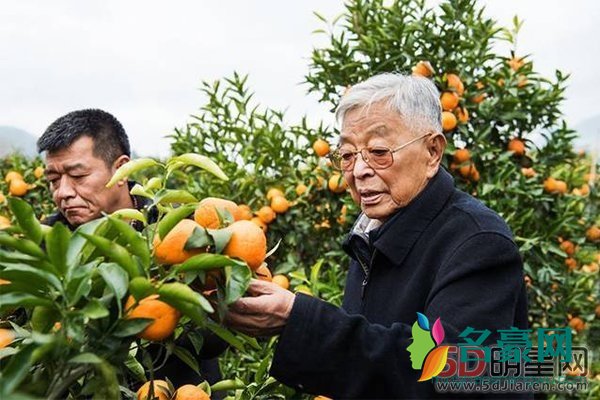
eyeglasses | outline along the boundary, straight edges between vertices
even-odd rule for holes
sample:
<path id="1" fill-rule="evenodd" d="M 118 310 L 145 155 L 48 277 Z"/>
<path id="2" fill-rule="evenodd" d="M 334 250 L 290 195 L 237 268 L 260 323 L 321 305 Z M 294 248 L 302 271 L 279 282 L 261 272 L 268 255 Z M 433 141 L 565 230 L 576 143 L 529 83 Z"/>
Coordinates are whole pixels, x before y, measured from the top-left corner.
<path id="1" fill-rule="evenodd" d="M 393 153 L 394 153 L 427 136 L 432 134 L 428 133 L 411 140 L 394 149 L 381 146 L 366 147 L 359 150 L 353 151 L 343 149 L 339 149 L 330 154 L 330 159 L 334 168 L 344 171 L 349 171 L 353 169 L 357 155 L 360 154 L 365 162 L 372 168 L 378 170 L 385 169 L 391 166 L 394 162 Z"/>

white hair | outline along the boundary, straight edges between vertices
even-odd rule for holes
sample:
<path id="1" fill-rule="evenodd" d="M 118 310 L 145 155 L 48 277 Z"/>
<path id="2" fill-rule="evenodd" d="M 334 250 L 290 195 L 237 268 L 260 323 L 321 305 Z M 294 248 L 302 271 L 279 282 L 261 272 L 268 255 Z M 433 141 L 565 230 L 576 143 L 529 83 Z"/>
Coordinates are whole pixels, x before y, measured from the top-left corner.
<path id="1" fill-rule="evenodd" d="M 360 107 L 366 110 L 374 103 L 384 102 L 390 109 L 398 113 L 416 136 L 425 130 L 433 130 L 437 132 L 442 132 L 441 119 L 441 107 L 439 99 L 440 94 L 433 82 L 425 77 L 405 75 L 393 73 L 384 73 L 374 76 L 349 88 L 341 100 L 336 111 L 336 120 L 342 124 L 347 112 Z"/>

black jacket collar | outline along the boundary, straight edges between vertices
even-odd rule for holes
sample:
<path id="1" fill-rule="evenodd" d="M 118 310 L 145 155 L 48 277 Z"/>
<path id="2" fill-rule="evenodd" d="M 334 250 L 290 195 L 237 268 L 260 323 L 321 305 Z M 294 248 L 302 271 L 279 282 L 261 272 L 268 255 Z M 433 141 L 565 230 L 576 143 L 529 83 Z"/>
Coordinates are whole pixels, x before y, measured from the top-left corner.
<path id="1" fill-rule="evenodd" d="M 438 173 L 434 176 L 421 193 L 406 206 L 400 209 L 387 221 L 381 226 L 371 232 L 369 236 L 371 247 L 376 249 L 395 265 L 401 265 L 404 259 L 419 237 L 429 224 L 438 214 L 451 196 L 454 190 L 453 177 L 440 166 Z M 358 235 L 352 233 L 344 240 L 343 247 L 350 256 L 355 257 L 353 249 Z"/>

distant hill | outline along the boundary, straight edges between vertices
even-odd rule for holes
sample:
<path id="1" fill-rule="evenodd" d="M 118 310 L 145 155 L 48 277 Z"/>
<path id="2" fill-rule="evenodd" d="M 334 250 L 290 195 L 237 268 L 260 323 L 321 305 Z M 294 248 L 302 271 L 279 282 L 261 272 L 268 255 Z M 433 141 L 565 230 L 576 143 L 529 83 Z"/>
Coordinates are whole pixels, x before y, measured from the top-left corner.
<path id="1" fill-rule="evenodd" d="M 600 113 L 587 119 L 578 124 L 573 128 L 580 136 L 575 142 L 575 147 L 579 149 L 584 149 L 588 151 L 594 151 L 599 154 L 600 150 Z"/>
<path id="2" fill-rule="evenodd" d="M 15 152 L 19 152 L 25 156 L 33 158 L 37 155 L 36 144 L 37 139 L 33 134 L 18 128 L 11 126 L 0 126 L 0 158 Z"/>

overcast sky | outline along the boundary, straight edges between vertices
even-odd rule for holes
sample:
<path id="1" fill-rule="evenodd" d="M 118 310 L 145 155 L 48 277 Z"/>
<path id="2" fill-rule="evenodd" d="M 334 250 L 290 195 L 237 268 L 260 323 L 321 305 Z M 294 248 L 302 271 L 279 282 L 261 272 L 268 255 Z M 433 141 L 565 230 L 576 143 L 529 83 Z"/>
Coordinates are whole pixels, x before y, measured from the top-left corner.
<path id="1" fill-rule="evenodd" d="M 314 123 L 322 119 L 333 122 L 326 107 L 318 104 L 316 95 L 306 96 L 307 86 L 300 85 L 307 70 L 311 48 L 325 43 L 324 38 L 310 33 L 323 25 L 311 14 L 314 9 L 330 19 L 344 10 L 342 1 L 203 1 L 197 0 L 164 2 L 100 0 L 78 1 L 29 1 L 5 0 L 0 5 L 0 124 L 18 127 L 39 136 L 54 119 L 72 110 L 91 107 L 102 108 L 114 114 L 125 125 L 135 152 L 144 155 L 168 155 L 169 141 L 163 137 L 183 125 L 202 104 L 203 98 L 198 88 L 202 80 L 213 80 L 230 75 L 234 70 L 250 74 L 249 83 L 257 100 L 266 106 L 287 111 L 288 121 L 295 122 L 306 113 Z M 526 22 L 519 37 L 518 53 L 531 53 L 536 70 L 550 78 L 557 68 L 572 74 L 563 109 L 571 126 L 600 113 L 598 105 L 600 50 L 600 2 L 593 0 L 554 1 L 546 0 L 487 0 L 487 14 L 507 26 L 515 13 Z"/>

